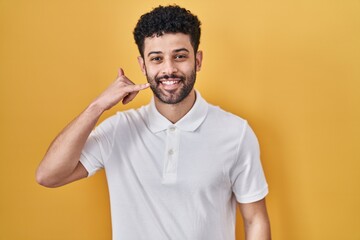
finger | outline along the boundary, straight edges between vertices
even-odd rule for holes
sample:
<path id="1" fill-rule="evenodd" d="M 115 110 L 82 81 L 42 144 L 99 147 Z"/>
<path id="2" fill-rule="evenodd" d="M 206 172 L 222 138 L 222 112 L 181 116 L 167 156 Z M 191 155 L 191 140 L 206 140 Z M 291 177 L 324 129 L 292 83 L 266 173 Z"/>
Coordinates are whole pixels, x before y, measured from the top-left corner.
<path id="1" fill-rule="evenodd" d="M 130 85 L 135 85 L 135 83 L 133 82 L 124 75 L 123 75 L 121 79 L 122 81 Z"/>
<path id="2" fill-rule="evenodd" d="M 124 70 L 121 68 L 119 68 L 118 71 L 118 78 L 115 80 L 119 80 L 128 84 L 133 85 L 135 84 L 128 78 L 127 77 L 126 75 L 125 77 Z"/>
<path id="3" fill-rule="evenodd" d="M 130 87 L 132 89 L 130 89 L 131 91 L 123 98 L 122 103 L 125 104 L 126 104 L 133 100 L 139 92 L 140 91 L 145 89 L 149 87 L 149 86 L 148 82 L 147 84 L 135 85 L 128 86 L 128 91 Z"/>
<path id="4" fill-rule="evenodd" d="M 131 84 L 124 87 L 124 91 L 129 93 L 136 92 L 143 90 L 149 87 L 151 85 L 148 83 L 144 84 Z"/>
<path id="5" fill-rule="evenodd" d="M 139 92 L 137 90 L 136 92 L 132 92 L 128 94 L 128 95 L 123 98 L 122 102 L 124 105 L 132 101 L 136 96 Z"/>

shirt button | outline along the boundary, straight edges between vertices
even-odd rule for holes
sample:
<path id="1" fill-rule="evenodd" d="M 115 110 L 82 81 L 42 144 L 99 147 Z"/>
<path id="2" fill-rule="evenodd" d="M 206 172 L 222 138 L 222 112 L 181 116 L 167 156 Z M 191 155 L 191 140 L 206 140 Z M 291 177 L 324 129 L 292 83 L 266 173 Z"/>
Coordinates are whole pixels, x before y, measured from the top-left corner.
<path id="1" fill-rule="evenodd" d="M 176 128 L 173 126 L 172 126 L 169 128 L 170 132 L 174 132 Z"/>
<path id="2" fill-rule="evenodd" d="M 171 148 L 168 152 L 169 155 L 173 155 L 174 154 L 174 150 L 172 149 Z"/>

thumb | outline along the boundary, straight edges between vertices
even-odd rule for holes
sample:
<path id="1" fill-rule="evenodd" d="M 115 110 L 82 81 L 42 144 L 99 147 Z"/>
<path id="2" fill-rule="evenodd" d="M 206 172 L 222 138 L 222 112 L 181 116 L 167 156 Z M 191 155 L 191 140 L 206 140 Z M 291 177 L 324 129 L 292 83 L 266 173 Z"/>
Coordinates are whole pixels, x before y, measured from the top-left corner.
<path id="1" fill-rule="evenodd" d="M 118 71 L 118 77 L 120 77 L 124 75 L 124 72 L 122 68 L 119 68 Z"/>

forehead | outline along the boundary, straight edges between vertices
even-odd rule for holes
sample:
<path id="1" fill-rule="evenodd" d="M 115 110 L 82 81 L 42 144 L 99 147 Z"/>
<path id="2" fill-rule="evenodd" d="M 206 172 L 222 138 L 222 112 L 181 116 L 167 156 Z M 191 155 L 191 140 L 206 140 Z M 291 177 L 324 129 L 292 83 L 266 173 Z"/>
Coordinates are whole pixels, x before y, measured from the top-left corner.
<path id="1" fill-rule="evenodd" d="M 193 52 L 193 48 L 191 44 L 190 37 L 189 35 L 181 33 L 166 33 L 161 36 L 157 36 L 149 37 L 145 38 L 144 43 L 144 54 L 146 57 L 148 53 L 153 51 L 157 52 L 168 53 L 173 51 L 177 49 L 186 48 L 189 52 Z"/>

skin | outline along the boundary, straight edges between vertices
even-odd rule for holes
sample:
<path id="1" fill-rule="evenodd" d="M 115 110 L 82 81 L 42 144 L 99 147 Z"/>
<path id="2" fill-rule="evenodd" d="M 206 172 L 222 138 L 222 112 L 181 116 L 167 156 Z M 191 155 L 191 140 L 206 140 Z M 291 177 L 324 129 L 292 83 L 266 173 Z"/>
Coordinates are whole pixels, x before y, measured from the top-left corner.
<path id="1" fill-rule="evenodd" d="M 190 41 L 189 36 L 181 33 L 167 34 L 157 37 L 146 38 L 144 44 L 144 58 L 138 56 L 138 61 L 142 72 L 147 77 L 149 84 L 135 84 L 126 77 L 122 69 L 119 70 L 118 76 L 114 82 L 99 96 L 54 139 L 39 166 L 36 173 L 37 183 L 47 187 L 58 187 L 86 177 L 88 173 L 79 161 L 81 153 L 87 139 L 103 112 L 111 108 L 120 102 L 126 104 L 135 98 L 138 92 L 150 87 L 156 92 L 154 99 L 157 110 L 170 121 L 174 123 L 181 119 L 192 107 L 196 99 L 196 95 L 192 85 L 195 81 L 195 75 L 201 68 L 203 53 L 199 51 L 195 53 Z M 271 239 L 269 219 L 267 214 L 265 198 L 257 202 L 244 204 L 238 204 L 244 221 L 246 240 L 267 240 Z M 188 95 L 181 94 L 187 87 Z"/>
<path id="2" fill-rule="evenodd" d="M 144 43 L 144 58 L 138 57 L 139 64 L 143 73 L 147 78 L 151 86 L 158 89 L 165 101 L 177 98 L 184 86 L 191 83 L 191 75 L 201 70 L 202 54 L 201 50 L 195 54 L 188 35 L 180 33 L 174 34 L 165 34 L 159 37 L 146 38 Z M 195 101 L 195 90 L 192 88 L 188 96 L 181 101 L 175 104 L 168 104 L 156 97 L 155 98 L 155 104 L 159 112 L 173 123 L 177 122 L 180 119 L 191 109 Z M 158 83 L 154 80 L 156 77 L 160 77 L 166 75 L 174 75 L 185 78 L 185 80 L 181 80 L 178 78 L 172 78 L 168 79 L 176 82 L 175 84 L 169 85 Z M 163 81 L 164 79 L 159 80 Z"/>
<path id="3" fill-rule="evenodd" d="M 238 203 L 244 224 L 245 232 L 245 240 L 271 240 L 271 236 L 270 223 L 266 207 L 266 203 L 265 198 L 257 202 L 242 204 Z"/>
<path id="4" fill-rule="evenodd" d="M 100 95 L 77 117 L 65 127 L 53 141 L 40 164 L 36 172 L 36 179 L 39 184 L 48 187 L 58 187 L 83 178 L 87 177 L 88 173 L 79 160 L 83 148 L 87 139 L 103 112 L 111 108 L 121 101 L 126 104 L 135 98 L 138 92 L 149 87 L 149 84 L 142 84 L 136 85 L 125 76 L 123 71 L 121 68 L 115 81 Z"/>

